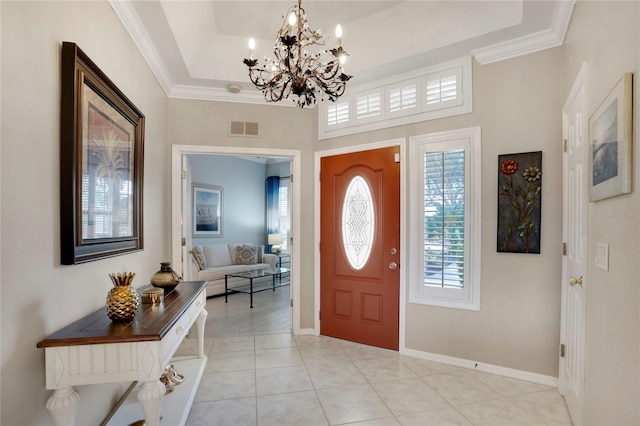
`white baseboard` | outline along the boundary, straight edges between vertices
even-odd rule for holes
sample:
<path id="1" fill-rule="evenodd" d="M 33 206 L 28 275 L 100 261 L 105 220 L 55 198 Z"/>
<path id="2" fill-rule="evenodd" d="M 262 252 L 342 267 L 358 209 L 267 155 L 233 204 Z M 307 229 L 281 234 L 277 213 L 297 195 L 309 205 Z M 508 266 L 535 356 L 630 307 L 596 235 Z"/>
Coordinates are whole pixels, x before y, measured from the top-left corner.
<path id="1" fill-rule="evenodd" d="M 294 330 L 294 334 L 297 335 L 303 336 L 308 335 L 312 335 L 317 336 L 320 334 L 314 329 L 316 328 L 308 328 L 304 329 Z"/>
<path id="2" fill-rule="evenodd" d="M 438 354 L 425 352 L 412 349 L 403 348 L 399 351 L 403 355 L 409 356 L 450 365 L 512 378 L 545 385 L 557 388 L 559 378 L 500 366 Z"/>

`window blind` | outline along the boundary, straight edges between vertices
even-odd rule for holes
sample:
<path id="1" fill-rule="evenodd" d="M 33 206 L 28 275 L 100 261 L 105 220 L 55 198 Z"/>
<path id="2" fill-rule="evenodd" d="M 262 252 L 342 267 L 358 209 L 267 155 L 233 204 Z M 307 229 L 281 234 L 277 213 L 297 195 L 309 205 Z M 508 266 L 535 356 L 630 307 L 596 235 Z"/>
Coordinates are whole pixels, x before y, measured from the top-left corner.
<path id="1" fill-rule="evenodd" d="M 283 237 L 283 242 L 280 246 L 282 250 L 288 250 L 288 242 L 290 222 L 289 213 L 289 187 L 288 182 L 283 182 L 281 181 L 279 189 L 278 200 L 279 224 L 279 232 Z"/>
<path id="2" fill-rule="evenodd" d="M 390 89 L 389 94 L 389 111 L 393 113 L 394 112 L 402 111 L 418 107 L 417 106 L 417 86 L 415 83 L 398 87 Z"/>
<path id="3" fill-rule="evenodd" d="M 465 154 L 463 149 L 454 151 L 428 152 L 424 154 L 424 285 L 431 286 L 454 288 L 464 288 L 464 260 L 465 230 L 464 206 L 465 200 Z"/>
<path id="4" fill-rule="evenodd" d="M 358 96 L 356 99 L 356 119 L 360 120 L 362 119 L 369 118 L 381 115 L 381 97 L 380 92 Z"/>
<path id="5" fill-rule="evenodd" d="M 437 78 L 427 79 L 426 92 L 427 104 L 430 105 L 448 101 L 455 101 L 458 96 L 458 92 L 457 87 L 458 83 L 456 74 Z"/>
<path id="6" fill-rule="evenodd" d="M 329 105 L 327 109 L 327 126 L 334 126 L 340 124 L 345 123 L 349 121 L 349 102 L 339 102 L 332 105 Z"/>

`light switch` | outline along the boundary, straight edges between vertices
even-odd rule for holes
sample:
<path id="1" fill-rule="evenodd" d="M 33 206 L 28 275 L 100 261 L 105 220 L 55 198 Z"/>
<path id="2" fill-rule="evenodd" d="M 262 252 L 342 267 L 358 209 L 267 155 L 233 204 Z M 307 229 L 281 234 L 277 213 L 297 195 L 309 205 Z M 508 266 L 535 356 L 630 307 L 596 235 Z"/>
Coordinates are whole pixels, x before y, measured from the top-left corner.
<path id="1" fill-rule="evenodd" d="M 609 244 L 603 243 L 597 243 L 595 261 L 595 266 L 600 269 L 607 271 L 609 270 Z"/>

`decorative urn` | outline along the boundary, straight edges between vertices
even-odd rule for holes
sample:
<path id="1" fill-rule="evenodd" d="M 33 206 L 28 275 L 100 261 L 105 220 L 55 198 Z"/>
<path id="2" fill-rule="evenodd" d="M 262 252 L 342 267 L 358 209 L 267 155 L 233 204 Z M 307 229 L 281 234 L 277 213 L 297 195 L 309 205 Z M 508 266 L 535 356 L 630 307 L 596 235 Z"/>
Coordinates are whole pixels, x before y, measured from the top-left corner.
<path id="1" fill-rule="evenodd" d="M 161 269 L 157 272 L 151 277 L 151 284 L 155 287 L 157 287 L 169 290 L 174 288 L 180 281 L 180 277 L 172 270 L 170 262 L 161 262 Z"/>

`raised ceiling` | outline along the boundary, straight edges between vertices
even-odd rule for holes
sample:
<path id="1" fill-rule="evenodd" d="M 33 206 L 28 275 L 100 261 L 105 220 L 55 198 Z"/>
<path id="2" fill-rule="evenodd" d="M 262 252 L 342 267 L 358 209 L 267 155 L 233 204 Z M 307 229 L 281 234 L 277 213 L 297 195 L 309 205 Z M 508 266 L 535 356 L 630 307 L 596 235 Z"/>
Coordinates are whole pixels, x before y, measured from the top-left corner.
<path id="1" fill-rule="evenodd" d="M 488 63 L 561 45 L 572 13 L 574 0 L 568 0 L 430 1 L 342 1 L 304 0 L 301 5 L 307 12 L 310 27 L 323 30 L 323 34 L 331 35 L 337 23 L 344 27 L 343 45 L 350 55 L 345 70 L 355 77 L 350 82 L 351 88 L 384 78 L 465 56 L 473 55 L 480 63 Z M 262 102 L 262 96 L 249 82 L 247 68 L 241 61 L 248 56 L 247 40 L 253 36 L 258 44 L 253 57 L 273 56 L 271 50 L 275 35 L 283 22 L 285 12 L 297 1 L 189 1 L 185 0 L 151 1 L 111 0 L 112 6 L 138 46 L 169 97 L 246 102 Z M 229 93 L 228 84 L 240 85 L 240 93 Z M 335 41 L 329 40 L 326 47 L 332 47 Z"/>

